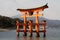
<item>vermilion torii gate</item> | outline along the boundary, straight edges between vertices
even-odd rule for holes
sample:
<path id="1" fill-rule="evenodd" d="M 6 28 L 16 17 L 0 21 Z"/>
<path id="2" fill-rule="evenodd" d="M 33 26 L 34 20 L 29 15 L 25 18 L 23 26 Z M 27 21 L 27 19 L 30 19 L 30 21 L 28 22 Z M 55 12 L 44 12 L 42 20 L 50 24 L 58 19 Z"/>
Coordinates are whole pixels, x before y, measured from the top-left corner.
<path id="1" fill-rule="evenodd" d="M 31 28 L 31 30 L 30 30 L 31 32 L 36 32 L 38 37 L 39 36 L 39 32 L 44 32 L 44 36 L 45 36 L 45 31 L 46 31 L 45 26 L 46 26 L 46 21 L 44 21 L 40 24 L 38 18 L 39 16 L 43 16 L 43 14 L 39 14 L 40 11 L 43 11 L 45 8 L 48 8 L 47 4 L 43 6 L 37 8 L 31 8 L 31 9 L 17 9 L 18 11 L 24 13 L 24 15 L 22 16 L 24 18 L 24 25 L 23 26 L 24 27 L 23 29 L 25 30 L 19 30 L 19 27 L 18 26 L 19 26 L 19 24 L 17 25 L 17 32 L 19 36 L 19 32 L 24 32 L 24 34 L 26 37 L 27 33 L 26 32 L 28 32 L 28 30 L 26 30 L 26 26 L 27 26 L 27 17 L 32 17 L 32 16 L 36 16 L 35 30 L 36 29 L 35 31 L 32 30 L 32 28 Z M 44 26 L 44 30 L 41 31 L 39 30 L 39 25 L 43 25 Z M 27 12 L 29 13 L 29 15 L 27 15 Z M 36 14 L 33 14 L 35 12 Z M 32 25 L 32 24 L 29 24 Z M 32 27 L 32 26 L 29 26 Z M 18 23 L 18 22 L 17 22 Z M 32 31 L 31 30 L 32 30 Z M 31 34 L 32 34 L 32 33 Z"/>

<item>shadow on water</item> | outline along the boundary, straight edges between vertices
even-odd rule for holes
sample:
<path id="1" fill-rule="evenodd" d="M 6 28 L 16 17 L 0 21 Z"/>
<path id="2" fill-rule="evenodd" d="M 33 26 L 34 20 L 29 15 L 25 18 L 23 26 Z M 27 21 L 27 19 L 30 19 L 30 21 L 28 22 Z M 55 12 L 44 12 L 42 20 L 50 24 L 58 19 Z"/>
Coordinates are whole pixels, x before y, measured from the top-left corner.
<path id="1" fill-rule="evenodd" d="M 17 36 L 16 39 L 17 40 L 46 40 L 46 37 L 41 37 L 43 38 L 37 37 L 27 37 L 25 36 L 21 37 Z"/>

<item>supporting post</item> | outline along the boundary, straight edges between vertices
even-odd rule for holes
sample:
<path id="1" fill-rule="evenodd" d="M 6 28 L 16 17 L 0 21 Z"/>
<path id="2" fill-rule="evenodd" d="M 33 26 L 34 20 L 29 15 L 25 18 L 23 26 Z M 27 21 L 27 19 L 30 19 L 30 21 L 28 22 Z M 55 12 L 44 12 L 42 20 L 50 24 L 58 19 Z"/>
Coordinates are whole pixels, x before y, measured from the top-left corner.
<path id="1" fill-rule="evenodd" d="M 31 19 L 28 24 L 29 26 L 30 37 L 32 37 L 32 24 L 33 26 L 32 21 Z"/>
<path id="2" fill-rule="evenodd" d="M 19 30 L 17 25 L 17 32 L 16 33 L 18 37 L 19 35 Z"/>
<path id="3" fill-rule="evenodd" d="M 16 24 L 17 27 L 16 32 L 17 36 L 19 36 L 19 28 L 20 24 L 18 20 L 17 19 Z"/>
<path id="4" fill-rule="evenodd" d="M 36 28 L 37 37 L 39 37 L 39 23 L 38 16 L 38 12 L 36 12 L 36 23 L 35 30 Z"/>
<path id="5" fill-rule="evenodd" d="M 44 36 L 42 37 L 46 37 L 46 20 L 43 20 L 42 24 L 43 24 Z"/>
<path id="6" fill-rule="evenodd" d="M 27 20 L 26 15 L 28 13 L 24 12 L 24 27 L 23 25 L 24 29 L 24 36 L 27 36 L 26 29 L 26 18 Z"/>

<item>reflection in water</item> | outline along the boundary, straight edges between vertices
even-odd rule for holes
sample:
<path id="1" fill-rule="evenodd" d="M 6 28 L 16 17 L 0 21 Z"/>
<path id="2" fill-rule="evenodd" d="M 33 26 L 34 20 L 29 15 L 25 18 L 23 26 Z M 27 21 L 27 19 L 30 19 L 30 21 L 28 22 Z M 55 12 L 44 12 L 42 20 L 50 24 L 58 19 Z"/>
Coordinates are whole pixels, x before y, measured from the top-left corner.
<path id="1" fill-rule="evenodd" d="M 27 40 L 27 38 L 25 36 L 21 39 L 26 40 Z"/>
<path id="2" fill-rule="evenodd" d="M 43 39 L 42 37 L 42 40 L 46 40 L 45 36 Z"/>
<path id="3" fill-rule="evenodd" d="M 39 40 L 39 37 L 36 37 L 36 40 Z"/>
<path id="4" fill-rule="evenodd" d="M 37 37 L 24 37 L 26 36 L 20 37 L 18 35 L 16 39 L 19 40 L 46 40 L 46 38 L 44 36 L 43 38 Z"/>
<path id="5" fill-rule="evenodd" d="M 29 40 L 33 40 L 32 37 L 29 37 Z"/>
<path id="6" fill-rule="evenodd" d="M 36 37 L 35 40 L 45 40 L 45 37 L 41 38 L 40 37 Z"/>
<path id="7" fill-rule="evenodd" d="M 18 35 L 16 39 L 19 40 L 20 40 L 19 37 Z"/>

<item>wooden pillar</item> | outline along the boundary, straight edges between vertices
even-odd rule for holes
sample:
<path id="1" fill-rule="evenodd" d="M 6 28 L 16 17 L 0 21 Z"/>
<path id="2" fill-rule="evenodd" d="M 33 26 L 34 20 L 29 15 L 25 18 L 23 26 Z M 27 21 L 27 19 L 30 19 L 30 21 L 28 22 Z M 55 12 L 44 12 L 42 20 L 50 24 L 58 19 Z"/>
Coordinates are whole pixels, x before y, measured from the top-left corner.
<path id="1" fill-rule="evenodd" d="M 17 32 L 16 33 L 18 37 L 19 35 L 19 29 L 18 31 L 19 26 L 17 26 Z"/>
<path id="2" fill-rule="evenodd" d="M 16 24 L 17 27 L 16 32 L 17 36 L 19 36 L 19 28 L 20 24 L 18 20 L 17 19 Z"/>
<path id="3" fill-rule="evenodd" d="M 39 21 L 38 16 L 38 12 L 36 12 L 36 23 L 35 30 L 36 28 L 37 37 L 39 37 Z"/>
<path id="4" fill-rule="evenodd" d="M 42 24 L 43 24 L 44 36 L 45 38 L 46 36 L 46 20 L 43 20 Z"/>
<path id="5" fill-rule="evenodd" d="M 24 12 L 24 27 L 23 25 L 24 29 L 24 36 L 27 36 L 26 29 L 26 18 L 27 20 L 26 15 L 28 13 Z"/>
<path id="6" fill-rule="evenodd" d="M 29 26 L 30 37 L 32 37 L 32 24 L 33 26 L 32 21 L 31 19 L 28 24 Z"/>

